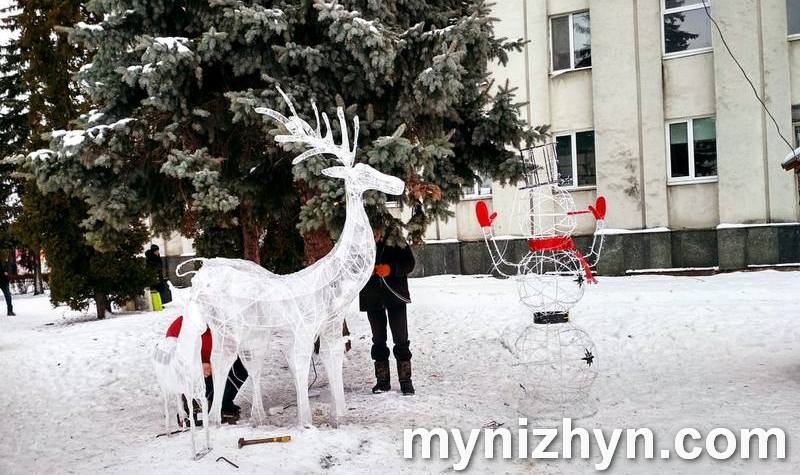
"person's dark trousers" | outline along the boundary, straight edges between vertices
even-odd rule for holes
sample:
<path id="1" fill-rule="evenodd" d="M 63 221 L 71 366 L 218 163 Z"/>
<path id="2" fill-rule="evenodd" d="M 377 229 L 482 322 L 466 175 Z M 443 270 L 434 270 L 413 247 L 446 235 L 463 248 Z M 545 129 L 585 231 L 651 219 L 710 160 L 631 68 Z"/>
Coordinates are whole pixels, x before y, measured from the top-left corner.
<path id="1" fill-rule="evenodd" d="M 235 411 L 234 400 L 239 390 L 244 383 L 248 376 L 248 372 L 238 357 L 232 366 L 227 379 L 222 402 L 222 411 L 227 412 Z M 210 404 L 212 403 L 214 394 L 213 379 L 211 376 L 205 378 L 206 396 Z"/>
<path id="2" fill-rule="evenodd" d="M 0 287 L 4 295 L 6 303 L 8 315 L 13 313 L 13 309 L 11 293 L 9 284 L 2 284 Z"/>
<path id="3" fill-rule="evenodd" d="M 373 336 L 373 344 L 371 352 L 371 356 L 373 360 L 380 361 L 388 360 L 391 352 L 387 346 L 387 322 L 392 335 L 394 345 L 393 352 L 397 361 L 406 361 L 411 359 L 412 355 L 409 348 L 406 305 L 399 305 L 377 310 L 368 310 L 367 313 Z"/>
<path id="4" fill-rule="evenodd" d="M 162 304 L 166 304 L 172 302 L 172 295 L 168 285 L 167 285 L 166 281 L 161 281 L 154 285 L 153 284 L 152 290 L 156 290 L 159 294 L 161 298 Z"/>

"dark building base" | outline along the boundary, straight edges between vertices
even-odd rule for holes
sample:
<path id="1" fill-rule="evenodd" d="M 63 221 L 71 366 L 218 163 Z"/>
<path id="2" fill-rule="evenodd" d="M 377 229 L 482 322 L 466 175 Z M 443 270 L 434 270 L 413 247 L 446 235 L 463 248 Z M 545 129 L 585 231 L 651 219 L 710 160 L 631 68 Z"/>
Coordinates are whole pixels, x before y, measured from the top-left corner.
<path id="1" fill-rule="evenodd" d="M 721 271 L 745 269 L 749 266 L 792 264 L 800 264 L 800 224 L 759 225 L 702 230 L 691 230 L 651 232 L 643 231 L 606 235 L 601 257 L 596 269 L 598 274 L 610 276 L 624 275 L 629 271 L 657 269 L 717 268 Z M 410 277 L 418 277 L 447 274 L 489 274 L 493 271 L 491 259 L 484 241 L 446 241 L 415 246 L 416 267 Z M 509 261 L 518 262 L 529 250 L 525 239 L 510 239 L 500 242 L 499 246 Z M 194 256 L 168 256 L 164 258 L 168 278 L 178 288 L 190 285 L 191 275 L 178 278 L 174 270 L 178 265 Z M 578 250 L 588 250 L 592 241 L 592 236 L 577 236 L 575 240 Z M 182 271 L 192 270 L 193 266 L 189 263 Z"/>
<path id="2" fill-rule="evenodd" d="M 603 250 L 596 270 L 602 275 L 625 275 L 628 270 L 657 269 L 718 268 L 722 271 L 744 269 L 750 266 L 800 263 L 800 224 L 759 225 L 702 230 L 691 230 L 652 232 L 645 231 L 606 235 Z M 446 274 L 490 274 L 493 266 L 484 241 L 430 243 L 415 247 L 417 266 L 411 276 L 416 277 Z M 513 239 L 500 243 L 500 249 L 506 248 L 506 258 L 514 263 L 518 261 L 529 251 L 525 239 Z M 592 241 L 591 236 L 580 236 L 575 238 L 578 249 L 587 251 Z"/>

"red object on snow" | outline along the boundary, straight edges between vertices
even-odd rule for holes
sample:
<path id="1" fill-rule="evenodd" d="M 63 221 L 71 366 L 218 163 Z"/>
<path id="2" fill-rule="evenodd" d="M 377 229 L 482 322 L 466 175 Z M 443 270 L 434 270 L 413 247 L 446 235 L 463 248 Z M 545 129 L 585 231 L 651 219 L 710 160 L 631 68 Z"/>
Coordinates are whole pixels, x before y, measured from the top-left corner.
<path id="1" fill-rule="evenodd" d="M 212 336 L 209 328 L 202 334 L 201 357 L 202 363 L 210 363 L 210 359 L 212 346 Z M 177 338 L 181 330 L 183 317 L 181 316 L 175 319 L 169 327 L 166 334 L 167 337 L 173 337 Z"/>
<path id="2" fill-rule="evenodd" d="M 546 251 L 563 251 L 572 252 L 580 262 L 583 268 L 588 283 L 595 283 L 597 282 L 593 275 L 591 268 L 582 253 L 577 250 L 574 240 L 569 236 L 554 236 L 543 238 L 533 238 L 528 240 L 529 247 L 533 252 Z M 603 199 L 603 207 L 605 206 Z"/>
<path id="3" fill-rule="evenodd" d="M 490 227 L 497 215 L 497 211 L 489 214 L 488 207 L 485 202 L 479 200 L 476 204 L 476 213 L 478 221 L 481 227 Z"/>

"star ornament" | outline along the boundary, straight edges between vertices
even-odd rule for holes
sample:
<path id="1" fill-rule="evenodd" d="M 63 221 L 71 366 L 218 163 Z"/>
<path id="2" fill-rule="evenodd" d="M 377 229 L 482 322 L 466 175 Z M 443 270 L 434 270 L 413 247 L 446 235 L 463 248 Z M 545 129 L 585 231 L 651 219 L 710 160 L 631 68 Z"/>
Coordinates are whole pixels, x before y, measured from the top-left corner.
<path id="1" fill-rule="evenodd" d="M 589 350 L 585 348 L 584 351 L 585 351 L 585 355 L 581 360 L 585 361 L 587 365 L 587 366 L 591 366 L 595 357 L 594 356 Z"/>

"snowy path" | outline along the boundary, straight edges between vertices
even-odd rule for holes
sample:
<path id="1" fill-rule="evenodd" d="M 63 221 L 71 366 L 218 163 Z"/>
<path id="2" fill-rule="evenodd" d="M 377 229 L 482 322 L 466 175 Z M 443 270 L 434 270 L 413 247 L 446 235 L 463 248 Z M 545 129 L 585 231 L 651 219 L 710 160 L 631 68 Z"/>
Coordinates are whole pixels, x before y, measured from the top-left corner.
<path id="1" fill-rule="evenodd" d="M 518 414 L 511 404 L 517 385 L 496 337 L 509 326 L 523 328 L 527 323 L 526 311 L 517 303 L 514 283 L 485 277 L 444 276 L 412 280 L 411 335 L 417 397 L 405 398 L 396 393 L 372 396 L 369 330 L 365 317 L 353 307 L 347 321 L 354 334 L 353 350 L 345 358 L 345 378 L 348 413 L 343 427 L 336 430 L 327 427 L 326 382 L 319 363 L 321 396 L 312 400 L 317 429 L 301 430 L 294 427 L 294 408 L 269 418 L 269 426 L 253 428 L 246 423 L 214 431 L 215 450 L 199 462 L 190 461 L 188 434 L 154 440 L 154 435 L 162 430 L 161 404 L 150 364 L 150 350 L 178 310 L 172 307 L 161 313 L 117 314 L 103 322 L 49 305 L 47 298 L 22 296 L 14 301 L 19 317 L 0 317 L 0 408 L 5 419 L 0 426 L 0 473 L 405 473 L 450 471 L 453 461 L 402 459 L 402 428 L 478 428 L 491 419 L 516 429 Z M 655 433 L 657 446 L 669 444 L 680 427 L 715 428 L 781 427 L 787 433 L 787 461 L 714 461 L 706 455 L 695 461 L 631 460 L 618 456 L 608 473 L 800 473 L 800 455 L 793 442 L 800 423 L 800 273 L 767 271 L 696 278 L 656 276 L 602 278 L 573 312 L 573 320 L 591 335 L 597 346 L 601 370 L 594 387 L 598 413 L 573 425 L 589 428 L 648 427 Z M 592 473 L 598 459 L 483 461 L 481 440 L 468 473 Z M 267 407 L 294 402 L 293 386 L 285 366 L 276 361 L 268 366 L 264 379 Z M 292 434 L 292 442 L 236 449 L 238 437 L 261 437 Z M 242 467 L 237 470 L 215 458 L 225 456 Z"/>

